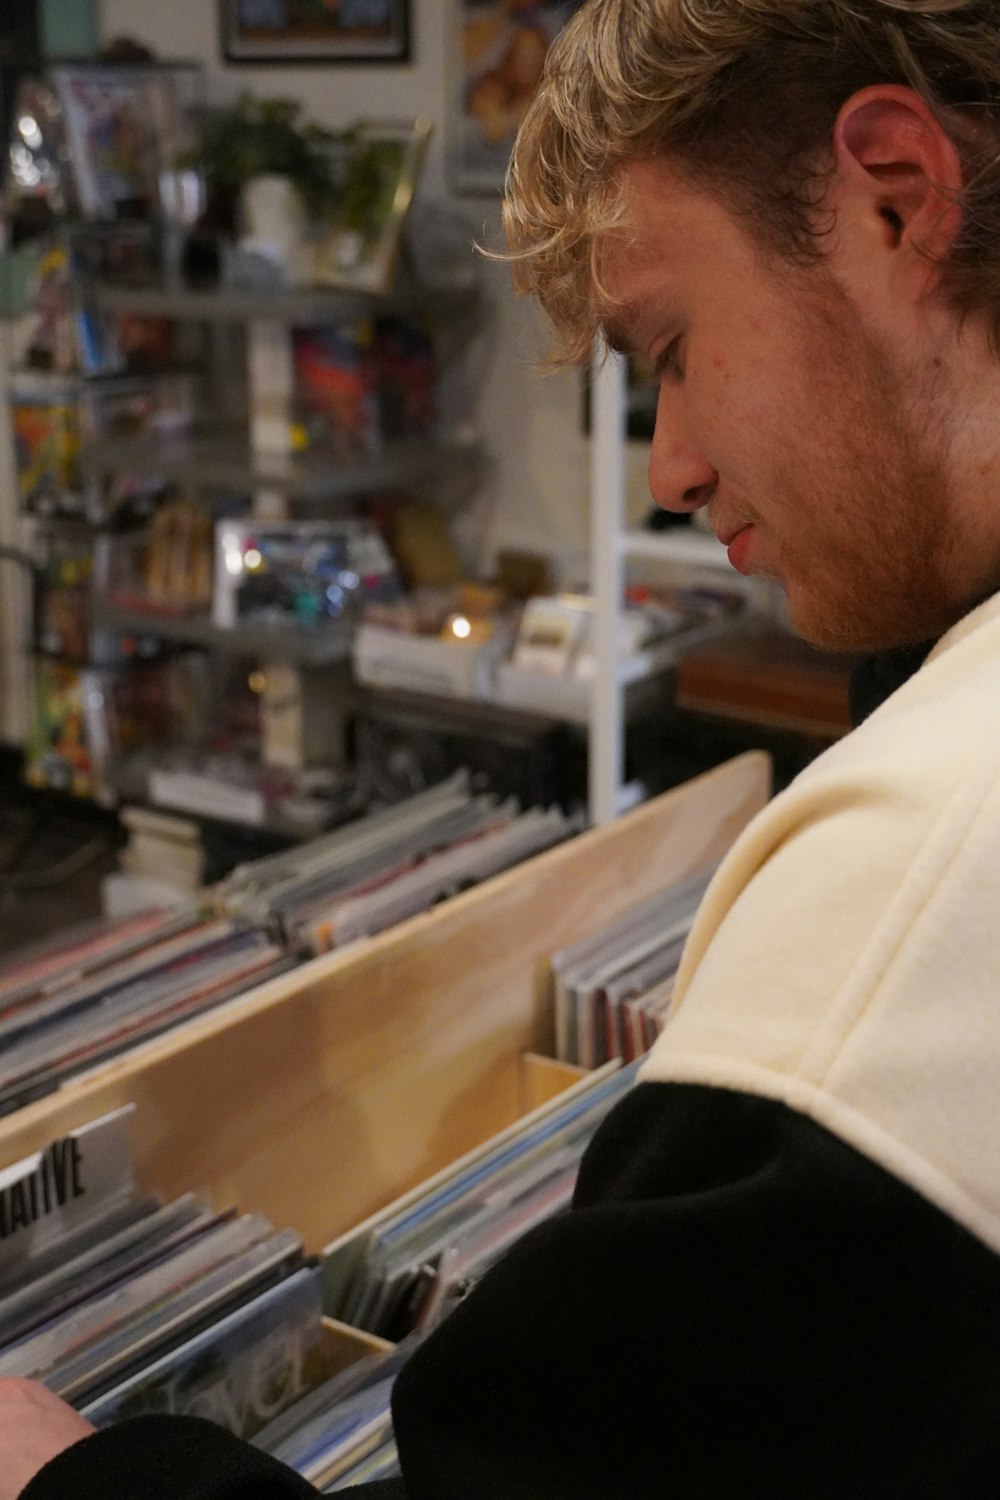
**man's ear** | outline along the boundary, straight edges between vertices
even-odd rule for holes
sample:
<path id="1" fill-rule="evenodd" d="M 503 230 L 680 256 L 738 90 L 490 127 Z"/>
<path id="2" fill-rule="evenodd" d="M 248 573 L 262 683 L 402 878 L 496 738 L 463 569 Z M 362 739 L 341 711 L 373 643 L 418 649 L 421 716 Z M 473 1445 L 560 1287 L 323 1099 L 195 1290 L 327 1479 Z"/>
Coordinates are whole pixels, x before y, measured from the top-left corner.
<path id="1" fill-rule="evenodd" d="M 834 143 L 840 182 L 851 196 L 854 215 L 860 216 L 885 250 L 898 252 L 894 270 L 906 276 L 912 288 L 926 294 L 941 279 L 937 263 L 944 259 L 961 229 L 962 166 L 953 140 L 916 91 L 897 85 L 874 85 L 855 93 L 842 107 L 835 126 Z"/>

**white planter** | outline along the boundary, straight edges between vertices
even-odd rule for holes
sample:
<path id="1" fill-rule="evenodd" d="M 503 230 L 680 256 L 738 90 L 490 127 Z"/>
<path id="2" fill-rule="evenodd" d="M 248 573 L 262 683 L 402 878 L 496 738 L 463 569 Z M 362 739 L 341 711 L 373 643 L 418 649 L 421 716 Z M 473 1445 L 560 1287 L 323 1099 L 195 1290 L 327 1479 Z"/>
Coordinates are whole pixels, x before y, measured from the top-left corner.
<path id="1" fill-rule="evenodd" d="M 309 280 L 307 245 L 307 218 L 299 195 L 290 179 L 275 174 L 253 178 L 243 186 L 241 198 L 241 214 L 243 226 L 242 247 L 265 257 L 281 267 L 289 283 L 298 284 Z"/>

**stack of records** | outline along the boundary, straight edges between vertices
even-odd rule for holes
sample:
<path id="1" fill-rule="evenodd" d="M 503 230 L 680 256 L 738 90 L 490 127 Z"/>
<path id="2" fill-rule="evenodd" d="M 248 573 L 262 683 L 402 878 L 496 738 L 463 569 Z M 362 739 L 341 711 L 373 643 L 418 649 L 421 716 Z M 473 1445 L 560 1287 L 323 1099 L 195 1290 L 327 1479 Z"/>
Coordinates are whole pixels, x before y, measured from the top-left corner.
<path id="1" fill-rule="evenodd" d="M 241 867 L 218 889 L 223 909 L 258 922 L 276 923 L 289 943 L 317 954 L 381 931 L 565 839 L 581 826 L 557 809 L 519 812 L 517 801 L 470 793 L 467 775 L 460 773 L 441 785 L 293 851 Z"/>
<path id="2" fill-rule="evenodd" d="M 382 1354 L 373 1355 L 321 1385 L 257 1434 L 254 1443 L 288 1464 L 326 1494 L 399 1473 L 390 1412 L 391 1391 L 398 1371 L 428 1330 L 441 1320 L 517 1239 L 536 1224 L 569 1206 L 580 1159 L 599 1122 L 634 1083 L 634 1070 L 613 1063 L 586 1078 L 351 1231 L 327 1249 L 323 1258 L 324 1304 L 347 1322 L 400 1342 Z"/>
<path id="3" fill-rule="evenodd" d="M 21 952 L 0 969 L 0 1116 L 50 1091 L 70 1077 L 293 968 L 305 958 L 380 931 L 569 837 L 581 825 L 558 810 L 519 812 L 516 802 L 471 793 L 465 772 L 440 786 L 290 851 L 240 866 L 228 879 L 181 909 L 156 909 L 90 925 Z"/>
<path id="4" fill-rule="evenodd" d="M 215 916 L 202 906 L 194 905 L 181 911 L 152 911 L 94 925 L 30 951 L 0 971 L 0 1115 L 49 1092 L 69 1077 L 293 967 L 296 960 L 262 928 L 243 920 Z"/>
<path id="5" fill-rule="evenodd" d="M 602 1119 L 633 1084 L 635 1069 L 614 1062 L 598 1070 L 337 1241 L 324 1255 L 324 1301 L 343 1320 L 390 1339 L 401 1339 L 414 1330 L 425 1332 L 442 1319 L 497 1260 L 529 1229 L 569 1207 L 582 1154 Z"/>
<path id="6" fill-rule="evenodd" d="M 248 1438 L 327 1377 L 329 1366 L 322 1317 L 318 1267 L 306 1261 L 298 1234 L 275 1231 L 262 1215 L 214 1211 L 190 1195 L 164 1205 L 135 1189 L 124 1143 L 126 1110 L 89 1125 L 3 1172 L 0 1205 L 6 1231 L 0 1255 L 0 1375 L 37 1379 L 82 1411 L 98 1427 L 127 1416 L 156 1412 L 205 1416 Z"/>
<path id="7" fill-rule="evenodd" d="M 553 955 L 552 962 L 557 1058 L 591 1069 L 616 1056 L 633 1062 L 651 1047 L 664 1026 L 672 999 L 674 982 L 685 940 L 711 875 L 710 869 L 694 876 L 628 910 L 612 924 Z"/>
<path id="8" fill-rule="evenodd" d="M 390 1413 L 391 1392 L 396 1376 L 418 1340 L 410 1339 L 393 1350 L 368 1356 L 318 1387 L 257 1434 L 253 1443 L 296 1470 L 323 1493 L 337 1492 L 371 1480 L 392 1477 L 400 1472 Z"/>

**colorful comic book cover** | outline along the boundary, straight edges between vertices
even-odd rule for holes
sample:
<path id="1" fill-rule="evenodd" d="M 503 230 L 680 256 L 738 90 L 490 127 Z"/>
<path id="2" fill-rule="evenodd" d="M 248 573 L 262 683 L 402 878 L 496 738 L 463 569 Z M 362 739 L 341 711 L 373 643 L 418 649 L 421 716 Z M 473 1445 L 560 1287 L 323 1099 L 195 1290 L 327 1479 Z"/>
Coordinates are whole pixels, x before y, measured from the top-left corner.
<path id="1" fill-rule="evenodd" d="M 356 324 L 294 330 L 294 359 L 297 403 L 309 445 L 343 457 L 363 458 L 377 451 L 381 441 L 374 352 L 374 328 L 367 319 Z"/>
<path id="2" fill-rule="evenodd" d="M 83 796 L 94 796 L 98 789 L 96 770 L 89 746 L 86 728 L 86 673 L 68 664 L 51 660 L 36 659 L 33 665 L 32 712 L 25 769 L 25 777 L 31 785 L 64 791 Z"/>
<path id="3" fill-rule="evenodd" d="M 15 390 L 12 407 L 19 494 L 24 508 L 46 515 L 78 510 L 81 486 L 79 417 L 74 391 L 62 386 L 40 386 Z"/>

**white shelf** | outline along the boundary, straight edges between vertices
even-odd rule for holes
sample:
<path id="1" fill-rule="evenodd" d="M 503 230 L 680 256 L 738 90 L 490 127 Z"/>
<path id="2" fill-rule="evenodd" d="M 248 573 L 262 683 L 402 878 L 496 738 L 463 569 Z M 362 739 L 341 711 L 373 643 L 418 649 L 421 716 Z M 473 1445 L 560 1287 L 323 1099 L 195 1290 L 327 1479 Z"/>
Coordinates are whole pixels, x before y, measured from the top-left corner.
<path id="1" fill-rule="evenodd" d="M 694 528 L 670 528 L 662 531 L 632 531 L 625 533 L 622 539 L 623 552 L 626 557 L 653 561 L 663 561 L 721 570 L 732 578 L 738 578 L 728 559 L 727 551 L 715 537 Z"/>
<path id="2" fill-rule="evenodd" d="M 626 564 L 630 559 L 665 563 L 690 570 L 692 583 L 708 573 L 710 581 L 753 599 L 757 591 L 752 580 L 745 579 L 731 567 L 725 547 L 700 528 L 674 526 L 661 531 L 626 530 L 626 512 L 626 372 L 624 358 L 599 345 L 595 348 L 592 375 L 591 497 L 591 583 L 596 670 L 590 689 L 589 746 L 589 816 L 595 825 L 610 821 L 633 803 L 637 788 L 625 785 L 624 746 L 628 690 L 632 684 L 671 669 L 680 652 L 720 627 L 716 621 L 681 634 L 628 658 L 621 653 L 619 624 L 624 601 Z"/>
<path id="3" fill-rule="evenodd" d="M 596 691 L 595 678 L 579 678 L 530 672 L 508 661 L 498 665 L 490 696 L 493 702 L 504 706 L 556 717 L 572 723 L 587 725 L 590 719 L 592 694 Z M 626 690 L 651 681 L 674 667 L 682 652 L 732 624 L 728 615 L 724 620 L 694 626 L 618 660 L 617 683 L 623 694 L 623 723 L 628 721 L 633 704 Z"/>
<path id="4" fill-rule="evenodd" d="M 719 620 L 714 620 L 682 630 L 676 634 L 642 649 L 629 656 L 619 658 L 618 680 L 622 686 L 629 686 L 660 674 L 674 667 L 682 653 L 704 640 L 732 626 L 732 617 L 728 615 Z"/>
<path id="5" fill-rule="evenodd" d="M 400 689 L 458 701 L 477 701 L 582 726 L 589 725 L 594 678 L 530 671 L 510 661 L 432 638 L 409 637 L 365 624 L 356 634 L 353 659 L 358 682 L 386 690 Z M 623 692 L 623 716 L 627 722 L 633 709 L 641 706 L 642 696 L 626 690 L 637 689 L 673 668 L 680 652 L 722 628 L 716 621 L 680 632 L 621 660 L 618 681 Z"/>

